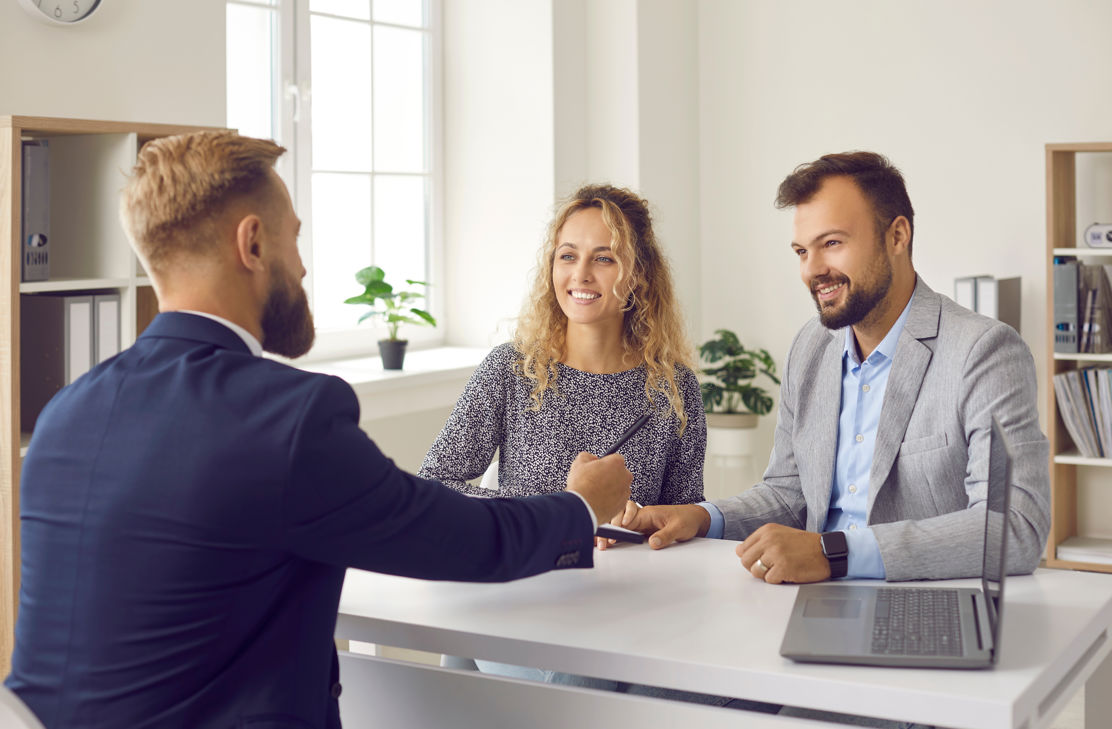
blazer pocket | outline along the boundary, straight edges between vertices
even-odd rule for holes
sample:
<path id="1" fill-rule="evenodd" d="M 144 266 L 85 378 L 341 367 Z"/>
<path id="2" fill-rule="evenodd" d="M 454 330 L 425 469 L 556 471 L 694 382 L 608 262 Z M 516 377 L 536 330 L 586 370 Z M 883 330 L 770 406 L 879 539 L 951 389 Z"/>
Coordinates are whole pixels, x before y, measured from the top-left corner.
<path id="1" fill-rule="evenodd" d="M 928 451 L 944 447 L 949 444 L 946 432 L 934 435 L 905 441 L 900 445 L 899 452 L 900 456 L 905 456 Z"/>

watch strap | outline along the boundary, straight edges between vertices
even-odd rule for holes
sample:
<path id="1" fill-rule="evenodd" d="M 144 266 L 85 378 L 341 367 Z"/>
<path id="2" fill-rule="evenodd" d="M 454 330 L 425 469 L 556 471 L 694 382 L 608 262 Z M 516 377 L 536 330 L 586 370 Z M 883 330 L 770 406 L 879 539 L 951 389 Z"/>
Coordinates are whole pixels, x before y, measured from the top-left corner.
<path id="1" fill-rule="evenodd" d="M 848 544 L 845 534 L 839 531 L 823 532 L 820 536 L 820 541 L 824 555 L 830 563 L 831 579 L 845 577 L 848 571 Z"/>

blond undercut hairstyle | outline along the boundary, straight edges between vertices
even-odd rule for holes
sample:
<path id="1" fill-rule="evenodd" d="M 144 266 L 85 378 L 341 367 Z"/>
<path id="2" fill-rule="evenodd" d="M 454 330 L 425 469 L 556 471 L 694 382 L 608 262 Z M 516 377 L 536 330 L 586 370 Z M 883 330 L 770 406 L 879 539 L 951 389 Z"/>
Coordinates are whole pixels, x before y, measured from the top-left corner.
<path id="1" fill-rule="evenodd" d="M 206 131 L 155 139 L 143 147 L 121 196 L 120 219 L 135 251 L 151 273 L 161 273 L 178 256 L 204 255 L 216 247 L 216 218 L 235 200 L 258 194 L 272 185 L 270 171 L 285 149 L 271 141 L 242 136 L 230 131 Z"/>
<path id="2" fill-rule="evenodd" d="M 645 201 L 629 190 L 606 185 L 589 185 L 581 188 L 559 207 L 548 228 L 545 242 L 540 252 L 532 289 L 519 317 L 513 344 L 522 356 L 517 366 L 519 373 L 533 382 L 530 411 L 538 411 L 548 390 L 557 389 L 558 363 L 565 354 L 567 319 L 556 298 L 552 274 L 559 233 L 568 219 L 575 213 L 590 208 L 598 208 L 611 235 L 611 249 L 619 271 L 613 294 L 625 300 L 622 342 L 625 352 L 640 357 L 646 369 L 645 395 L 654 407 L 659 397 L 665 398 L 678 419 L 680 435 L 688 423 L 683 398 L 675 379 L 677 365 L 692 366 L 692 348 L 686 336 L 675 295 L 669 264 L 662 254 L 653 231 L 651 214 Z"/>

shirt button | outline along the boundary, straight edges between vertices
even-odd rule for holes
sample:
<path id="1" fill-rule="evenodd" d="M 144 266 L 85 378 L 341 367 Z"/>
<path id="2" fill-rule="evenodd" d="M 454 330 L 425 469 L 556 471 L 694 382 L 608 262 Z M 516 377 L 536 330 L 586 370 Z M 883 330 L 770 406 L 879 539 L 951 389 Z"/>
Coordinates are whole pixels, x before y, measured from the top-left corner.
<path id="1" fill-rule="evenodd" d="M 859 434 L 855 437 L 856 442 L 860 443 L 864 441 L 864 436 L 860 434 Z"/>
<path id="2" fill-rule="evenodd" d="M 849 485 L 848 490 L 850 493 L 855 493 L 857 492 L 857 488 L 854 484 L 850 484 L 852 485 Z"/>
<path id="3" fill-rule="evenodd" d="M 849 530 L 855 530 L 857 529 L 857 525 L 855 524 L 851 524 L 849 528 L 851 529 Z"/>
<path id="4" fill-rule="evenodd" d="M 870 385 L 866 384 L 862 386 L 862 388 L 863 392 L 867 392 L 866 393 L 870 391 Z"/>
<path id="5" fill-rule="evenodd" d="M 338 699 L 342 692 L 342 685 L 338 682 L 332 685 L 330 691 L 331 698 Z"/>

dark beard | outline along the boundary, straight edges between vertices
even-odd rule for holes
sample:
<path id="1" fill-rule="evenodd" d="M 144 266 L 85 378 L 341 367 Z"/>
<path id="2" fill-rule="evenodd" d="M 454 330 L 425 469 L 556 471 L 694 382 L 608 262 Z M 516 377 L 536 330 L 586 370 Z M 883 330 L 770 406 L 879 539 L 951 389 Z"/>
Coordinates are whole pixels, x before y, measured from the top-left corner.
<path id="1" fill-rule="evenodd" d="M 266 351 L 292 359 L 302 356 L 310 350 L 315 338 L 315 328 L 312 316 L 303 287 L 284 272 L 273 285 L 263 309 L 261 321 L 262 335 L 262 347 Z"/>
<path id="2" fill-rule="evenodd" d="M 828 277 L 812 283 L 812 294 L 815 300 L 821 323 L 829 329 L 834 330 L 856 325 L 872 313 L 889 292 L 893 278 L 892 269 L 884 258 L 877 260 L 878 265 L 877 269 L 870 271 L 870 281 L 861 283 L 859 287 L 855 287 L 846 277 Z M 817 300 L 817 289 L 831 284 L 846 283 L 847 293 L 845 304 L 841 308 L 825 307 Z"/>

